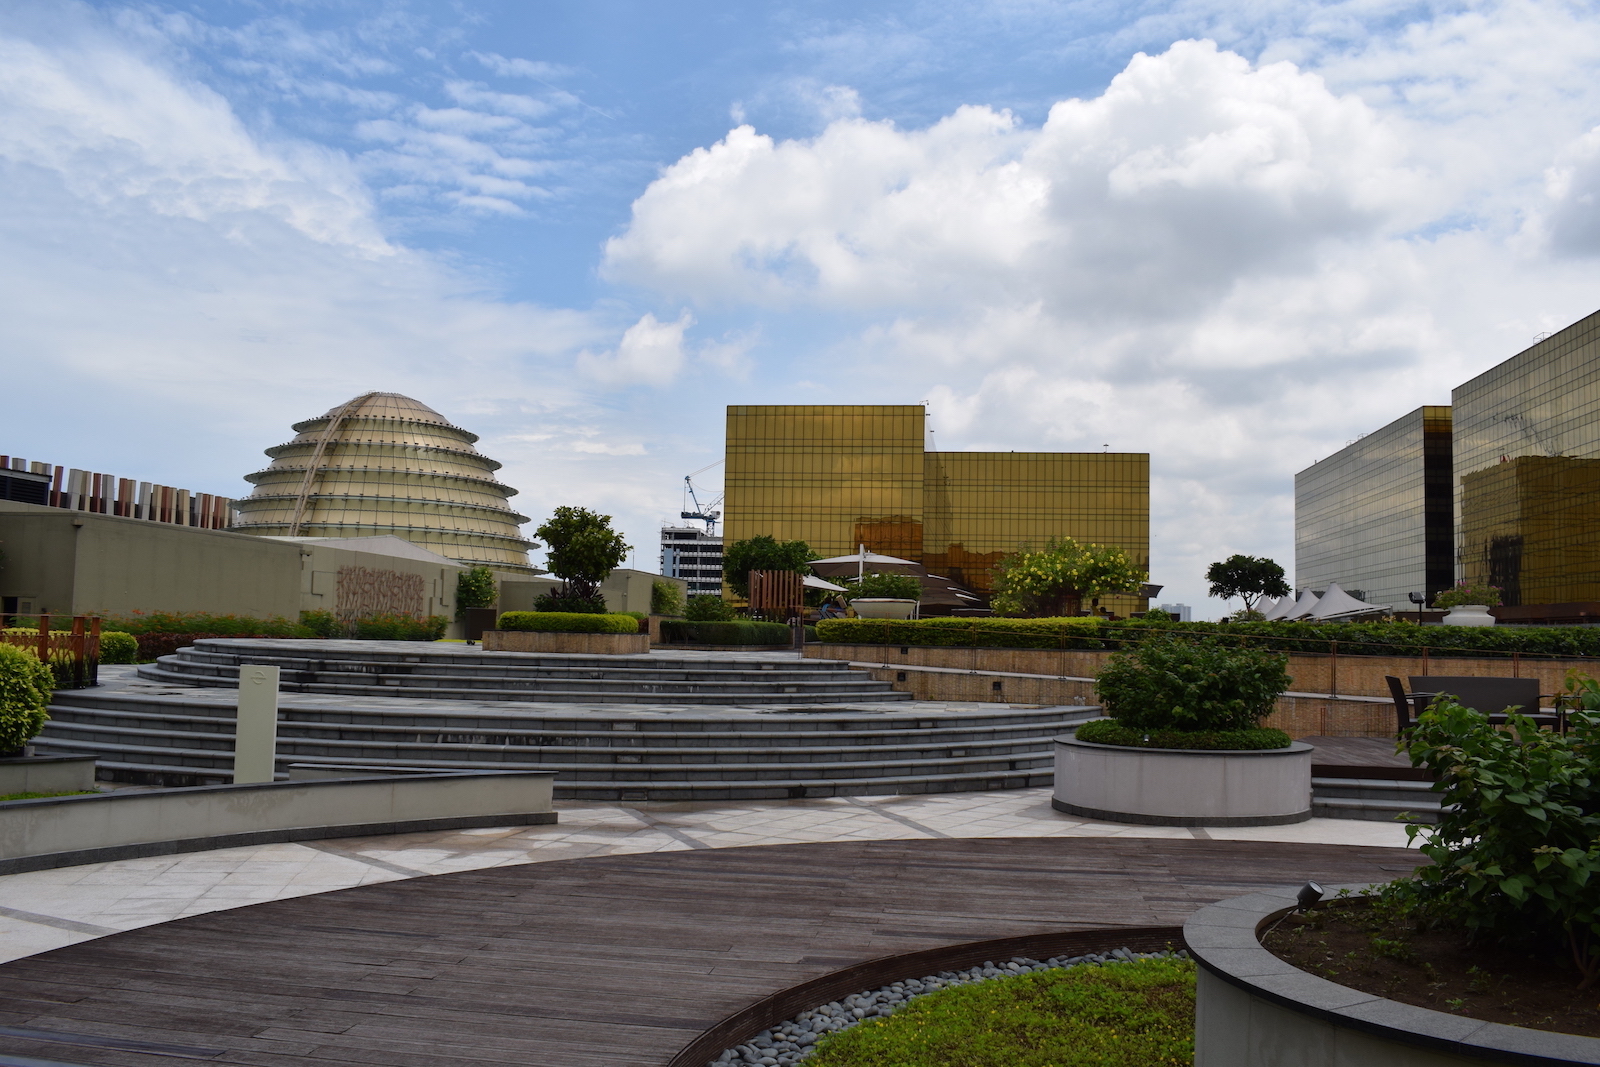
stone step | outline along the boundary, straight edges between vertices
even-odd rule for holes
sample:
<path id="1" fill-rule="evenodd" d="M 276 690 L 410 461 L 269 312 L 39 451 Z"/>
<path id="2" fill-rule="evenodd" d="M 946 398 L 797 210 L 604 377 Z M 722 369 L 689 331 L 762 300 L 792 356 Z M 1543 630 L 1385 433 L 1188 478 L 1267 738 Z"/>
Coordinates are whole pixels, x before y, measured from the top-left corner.
<path id="1" fill-rule="evenodd" d="M 176 651 L 180 657 L 271 663 L 354 661 L 362 663 L 403 664 L 441 663 L 486 670 L 510 667 L 560 667 L 617 670 L 641 669 L 645 670 L 728 671 L 779 670 L 803 672 L 828 672 L 850 668 L 844 661 L 811 659 L 784 653 L 691 655 L 657 651 L 623 655 L 468 651 L 464 646 L 392 642 L 223 639 L 205 639 Z"/>
<path id="2" fill-rule="evenodd" d="M 866 677 L 866 672 L 843 661 L 796 661 L 748 667 L 709 669 L 689 664 L 658 663 L 652 659 L 640 665 L 619 666 L 613 663 L 563 664 L 501 662 L 458 664 L 451 661 L 456 657 L 435 657 L 415 663 L 355 659 L 337 660 L 195 651 L 187 648 L 157 660 L 169 670 L 205 674 L 231 673 L 236 678 L 239 663 L 277 665 L 286 672 L 347 675 L 411 675 L 525 678 L 635 678 L 641 680 L 702 680 L 737 682 L 826 681 L 835 676 Z M 808 665 L 817 663 L 828 665 L 821 669 Z"/>
<path id="3" fill-rule="evenodd" d="M 1313 813 L 1315 817 L 1352 819 L 1370 821 L 1395 821 L 1397 816 L 1407 812 L 1414 817 L 1412 821 L 1432 824 L 1437 823 L 1442 810 L 1439 795 L 1431 789 L 1431 783 L 1405 780 L 1313 777 Z"/>

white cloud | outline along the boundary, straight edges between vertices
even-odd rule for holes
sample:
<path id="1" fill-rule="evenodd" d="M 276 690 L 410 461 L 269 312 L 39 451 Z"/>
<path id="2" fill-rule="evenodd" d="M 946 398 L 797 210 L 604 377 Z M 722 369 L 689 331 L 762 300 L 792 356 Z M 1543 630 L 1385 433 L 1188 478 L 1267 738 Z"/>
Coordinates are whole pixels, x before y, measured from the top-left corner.
<path id="1" fill-rule="evenodd" d="M 614 351 L 599 353 L 585 351 L 577 357 L 578 369 L 592 378 L 611 385 L 666 385 L 677 377 L 685 362 L 684 333 L 696 320 L 687 310 L 673 322 L 661 322 L 652 314 L 647 313 L 625 331 Z"/>
<path id="2" fill-rule="evenodd" d="M 505 77 L 520 77 L 538 80 L 554 80 L 569 75 L 571 71 L 563 66 L 546 62 L 529 60 L 524 58 L 510 58 L 494 53 L 470 52 L 469 56 L 496 74 Z"/>

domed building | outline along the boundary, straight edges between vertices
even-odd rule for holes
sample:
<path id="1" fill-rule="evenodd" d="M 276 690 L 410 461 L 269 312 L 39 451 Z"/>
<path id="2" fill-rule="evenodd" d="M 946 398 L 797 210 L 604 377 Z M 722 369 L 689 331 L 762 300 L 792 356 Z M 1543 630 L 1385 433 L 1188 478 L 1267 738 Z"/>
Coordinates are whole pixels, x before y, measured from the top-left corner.
<path id="1" fill-rule="evenodd" d="M 518 527 L 529 519 L 508 507 L 508 498 L 518 492 L 494 479 L 500 464 L 474 449 L 478 437 L 416 400 L 394 393 L 364 393 L 322 415 L 294 424 L 294 440 L 265 450 L 273 462 L 265 469 L 246 476 L 255 491 L 234 503 L 240 514 L 236 531 L 266 536 L 349 538 L 395 535 L 457 562 L 535 574 L 526 553 L 534 544 L 521 536 Z"/>

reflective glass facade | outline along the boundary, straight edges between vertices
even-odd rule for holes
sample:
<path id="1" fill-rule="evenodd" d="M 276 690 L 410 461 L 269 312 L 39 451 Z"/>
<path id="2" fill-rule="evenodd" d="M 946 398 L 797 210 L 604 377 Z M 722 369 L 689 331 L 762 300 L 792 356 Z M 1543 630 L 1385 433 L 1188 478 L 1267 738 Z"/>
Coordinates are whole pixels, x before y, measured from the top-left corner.
<path id="1" fill-rule="evenodd" d="M 1452 447 L 1452 408 L 1428 405 L 1412 412 L 1296 474 L 1296 589 L 1324 589 L 1334 581 L 1371 603 L 1406 609 L 1410 591 L 1436 593 L 1453 584 Z"/>
<path id="2" fill-rule="evenodd" d="M 1600 600 L 1600 498 L 1595 470 L 1600 464 L 1600 312 L 1545 339 L 1454 390 L 1459 569 L 1464 579 L 1487 579 L 1500 587 L 1506 604 L 1545 604 Z"/>
<path id="3" fill-rule="evenodd" d="M 724 532 L 728 543 L 765 533 L 781 540 L 802 539 L 824 556 L 850 554 L 863 542 L 872 550 L 916 561 L 981 593 L 990 590 L 990 568 L 1000 557 L 1024 544 L 1039 546 L 1052 537 L 1071 536 L 1082 542 L 1120 546 L 1145 567 L 1149 557 L 1149 466 L 1147 454 L 924 452 L 925 412 L 921 406 L 840 406 L 736 406 L 728 408 Z M 1102 602 L 1118 614 L 1144 609 L 1143 599 L 1113 596 Z"/>

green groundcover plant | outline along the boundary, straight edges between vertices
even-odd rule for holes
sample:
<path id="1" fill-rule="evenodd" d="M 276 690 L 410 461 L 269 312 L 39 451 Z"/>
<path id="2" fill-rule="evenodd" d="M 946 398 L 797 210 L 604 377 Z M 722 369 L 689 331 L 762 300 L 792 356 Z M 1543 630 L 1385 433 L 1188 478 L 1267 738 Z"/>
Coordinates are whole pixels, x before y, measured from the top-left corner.
<path id="1" fill-rule="evenodd" d="M 1408 825 L 1406 829 L 1431 863 L 1379 891 L 1379 904 L 1398 908 L 1423 925 L 1458 928 L 1473 939 L 1505 940 L 1533 946 L 1559 945 L 1587 989 L 1600 977 L 1600 709 L 1600 684 L 1577 677 L 1568 683 L 1585 707 L 1571 714 L 1567 733 L 1538 729 L 1530 719 L 1509 713 L 1505 728 L 1492 727 L 1485 715 L 1445 698 L 1423 713 L 1403 743 L 1414 765 L 1426 767 L 1436 775 L 1442 809 L 1437 826 Z"/>
<path id="2" fill-rule="evenodd" d="M 30 651 L 8 644 L 0 643 L 0 753 L 8 753 L 19 749 L 40 732 L 48 718 L 47 711 L 56 682 L 53 672 Z"/>
<path id="3" fill-rule="evenodd" d="M 585 612 L 517 612 L 504 612 L 499 618 L 498 628 L 502 630 L 545 632 L 634 634 L 639 633 L 639 620 L 631 614 L 600 614 Z"/>
<path id="4" fill-rule="evenodd" d="M 1263 728 L 1223 731 L 1136 730 L 1122 725 L 1111 719 L 1091 721 L 1078 728 L 1074 735 L 1079 740 L 1092 743 L 1126 747 L 1221 751 L 1263 750 L 1287 747 L 1292 742 L 1287 734 L 1277 729 Z"/>
<path id="5" fill-rule="evenodd" d="M 665 643 L 726 645 L 788 645 L 792 638 L 790 628 L 782 623 L 750 621 L 746 620 L 734 621 L 700 622 L 663 620 L 660 628 Z"/>
<path id="6" fill-rule="evenodd" d="M 1192 1064 L 1195 966 L 1191 961 L 1159 959 L 1050 970 L 971 984 L 916 997 L 891 1015 L 824 1037 L 807 1067 L 1160 1067 Z"/>
<path id="7" fill-rule="evenodd" d="M 1077 732 L 1078 739 L 1095 743 L 1130 744 L 1169 748 L 1218 748 L 1224 738 L 1248 748 L 1283 748 L 1291 742 L 1281 731 L 1261 729 L 1258 722 L 1275 708 L 1277 696 L 1291 684 L 1283 654 L 1228 645 L 1217 639 L 1192 639 L 1164 634 L 1112 657 L 1097 677 L 1096 688 L 1107 713 L 1120 729 L 1111 740 L 1109 728 Z"/>

